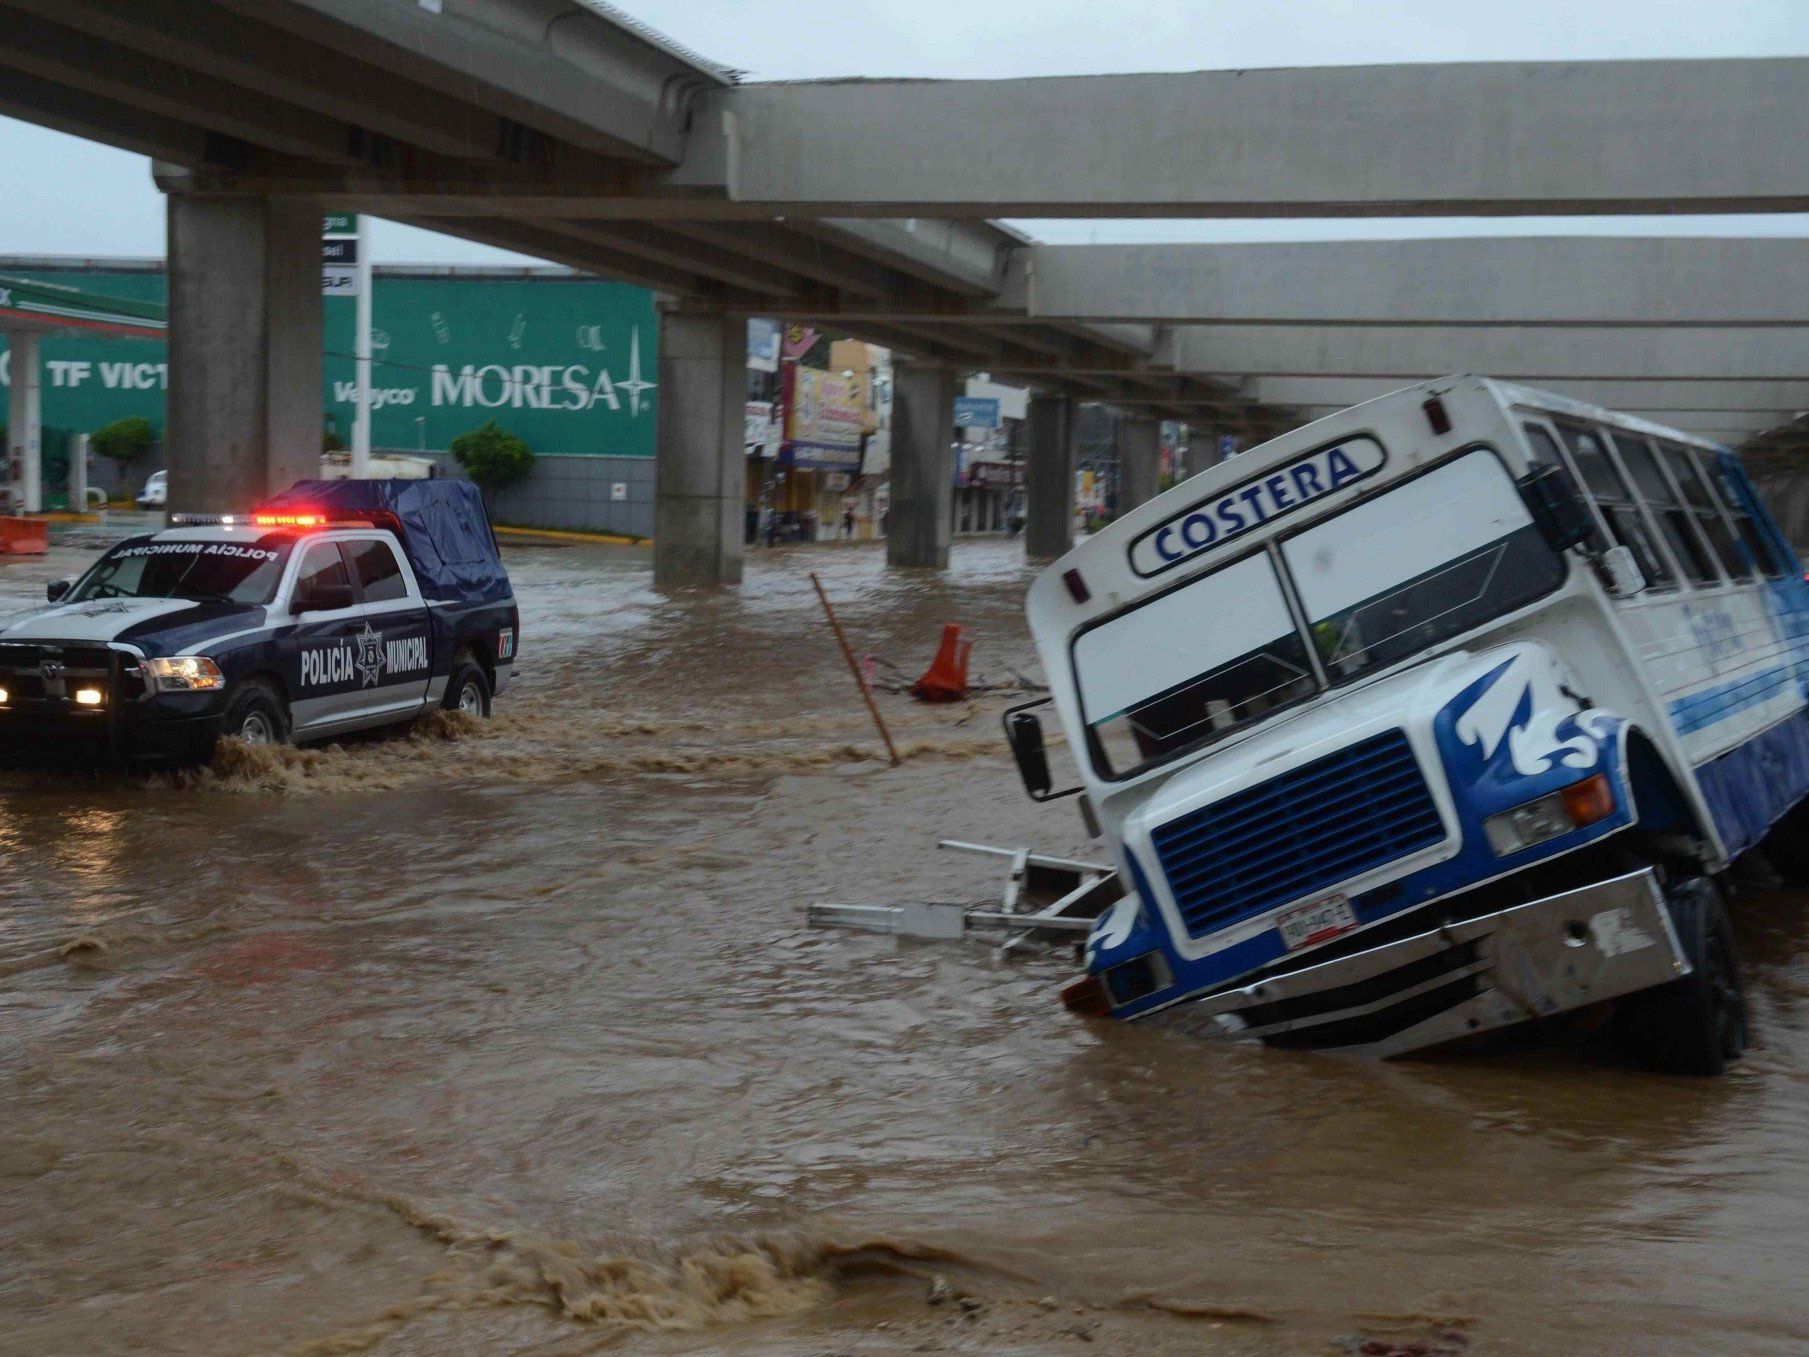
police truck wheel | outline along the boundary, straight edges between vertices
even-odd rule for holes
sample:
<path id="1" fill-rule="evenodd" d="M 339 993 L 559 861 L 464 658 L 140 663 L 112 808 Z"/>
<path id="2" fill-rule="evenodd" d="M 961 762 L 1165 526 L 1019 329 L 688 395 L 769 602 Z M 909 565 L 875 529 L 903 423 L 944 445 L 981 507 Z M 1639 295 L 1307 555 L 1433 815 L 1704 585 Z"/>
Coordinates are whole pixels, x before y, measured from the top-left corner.
<path id="1" fill-rule="evenodd" d="M 444 707 L 448 710 L 459 711 L 478 718 L 488 718 L 491 710 L 491 696 L 489 684 L 483 670 L 474 662 L 467 660 L 456 665 L 447 685 Z"/>
<path id="2" fill-rule="evenodd" d="M 1673 926 L 1692 969 L 1690 975 L 1661 987 L 1625 998 L 1617 1015 L 1617 1035 L 1623 1050 L 1632 1058 L 1660 1072 L 1697 1075 L 1719 1075 L 1747 1050 L 1748 1022 L 1732 925 L 1716 888 L 1702 877 L 1679 880 L 1666 890 Z"/>
<path id="3" fill-rule="evenodd" d="M 221 735 L 235 737 L 248 744 L 265 745 L 285 743 L 288 738 L 289 726 L 282 698 L 271 685 L 262 680 L 252 679 L 237 684 L 229 698 L 220 729 Z"/>

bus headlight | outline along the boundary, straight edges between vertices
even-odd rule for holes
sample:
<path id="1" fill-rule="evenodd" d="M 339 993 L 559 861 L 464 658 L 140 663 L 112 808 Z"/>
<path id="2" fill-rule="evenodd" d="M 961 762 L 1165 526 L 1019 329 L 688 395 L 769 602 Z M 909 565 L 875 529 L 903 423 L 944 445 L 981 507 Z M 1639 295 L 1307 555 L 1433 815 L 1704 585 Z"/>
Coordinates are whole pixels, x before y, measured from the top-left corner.
<path id="1" fill-rule="evenodd" d="M 1504 856 L 1548 841 L 1606 818 L 1615 810 L 1614 797 L 1606 775 L 1599 774 L 1491 817 L 1485 821 L 1484 830 L 1491 849 L 1497 856 Z"/>
<path id="2" fill-rule="evenodd" d="M 208 657 L 161 657 L 145 659 L 141 664 L 150 692 L 215 691 L 225 686 L 225 680 L 216 663 Z"/>

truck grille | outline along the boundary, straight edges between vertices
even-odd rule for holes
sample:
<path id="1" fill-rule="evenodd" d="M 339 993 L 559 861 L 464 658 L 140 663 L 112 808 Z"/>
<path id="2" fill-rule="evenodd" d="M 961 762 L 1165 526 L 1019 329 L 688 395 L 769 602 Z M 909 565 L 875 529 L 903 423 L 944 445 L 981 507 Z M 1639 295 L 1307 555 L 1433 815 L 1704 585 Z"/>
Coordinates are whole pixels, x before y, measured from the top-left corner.
<path id="1" fill-rule="evenodd" d="M 27 643 L 15 642 L 0 643 L 0 686 L 7 689 L 13 702 L 40 700 L 59 702 L 66 700 L 68 690 L 78 683 L 101 687 L 104 693 L 114 686 L 114 653 L 109 648 L 85 643 L 47 641 Z M 46 664 L 51 665 L 54 678 L 46 681 Z"/>
<path id="2" fill-rule="evenodd" d="M 1233 922 L 1314 895 L 1362 873 L 1440 842 L 1446 832 L 1424 776 L 1404 732 L 1394 729 L 1158 827 L 1151 838 L 1188 932 L 1198 938 Z"/>

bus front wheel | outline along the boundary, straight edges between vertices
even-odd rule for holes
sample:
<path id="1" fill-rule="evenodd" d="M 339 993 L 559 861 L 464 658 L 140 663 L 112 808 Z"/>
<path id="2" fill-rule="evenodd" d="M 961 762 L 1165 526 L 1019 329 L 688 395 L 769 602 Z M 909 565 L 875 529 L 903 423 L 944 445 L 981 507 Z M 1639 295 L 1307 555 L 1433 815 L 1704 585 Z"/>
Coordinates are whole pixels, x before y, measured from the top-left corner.
<path id="1" fill-rule="evenodd" d="M 1747 1051 L 1748 1021 L 1734 934 L 1728 914 L 1716 887 L 1707 878 L 1693 877 L 1675 881 L 1666 890 L 1669 915 L 1692 972 L 1676 981 L 1623 999 L 1616 1015 L 1616 1041 L 1630 1058 L 1660 1072 L 1695 1075 L 1718 1075 Z"/>

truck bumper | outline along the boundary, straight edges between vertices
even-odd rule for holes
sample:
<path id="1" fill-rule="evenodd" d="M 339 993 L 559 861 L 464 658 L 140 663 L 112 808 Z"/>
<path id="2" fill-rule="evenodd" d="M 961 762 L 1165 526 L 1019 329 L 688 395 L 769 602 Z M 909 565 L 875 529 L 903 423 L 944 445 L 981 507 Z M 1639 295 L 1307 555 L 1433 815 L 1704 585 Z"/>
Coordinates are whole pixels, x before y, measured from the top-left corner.
<path id="1" fill-rule="evenodd" d="M 1526 1021 L 1552 1016 L 1672 981 L 1690 972 L 1654 872 L 1648 869 L 1429 931 L 1326 962 L 1276 974 L 1153 1011 L 1144 1019 L 1216 1038 L 1262 1039 L 1281 1045 L 1343 1049 L 1381 1057 L 1397 1056 Z"/>
<path id="2" fill-rule="evenodd" d="M 186 711 L 126 710 L 121 712 L 56 710 L 47 705 L 23 710 L 0 710 L 0 761 L 17 764 L 93 767 L 122 767 L 142 763 L 200 763 L 211 757 L 222 719 L 219 710 Z"/>

